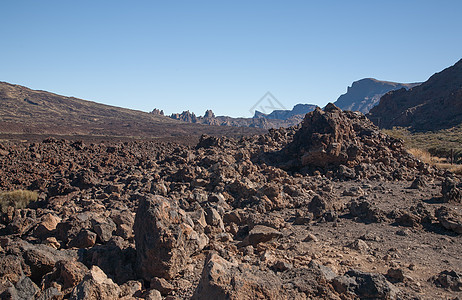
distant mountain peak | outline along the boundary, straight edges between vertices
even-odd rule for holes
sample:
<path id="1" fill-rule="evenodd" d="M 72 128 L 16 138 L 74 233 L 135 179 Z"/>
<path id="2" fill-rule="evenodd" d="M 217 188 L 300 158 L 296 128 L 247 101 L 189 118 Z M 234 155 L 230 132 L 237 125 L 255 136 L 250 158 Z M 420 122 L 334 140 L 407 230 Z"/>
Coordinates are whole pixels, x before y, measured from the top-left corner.
<path id="1" fill-rule="evenodd" d="M 257 110 L 256 109 L 253 117 L 254 118 L 264 118 L 268 115 L 264 113 Z"/>
<path id="2" fill-rule="evenodd" d="M 395 82 L 378 80 L 374 78 L 363 78 L 352 83 L 352 85 L 347 88 L 347 93 L 340 96 L 334 104 L 343 110 L 359 111 L 365 113 L 369 112 L 370 109 L 379 103 L 381 97 L 388 92 L 402 88 L 409 89 L 419 85 L 421 83 L 399 83 Z"/>

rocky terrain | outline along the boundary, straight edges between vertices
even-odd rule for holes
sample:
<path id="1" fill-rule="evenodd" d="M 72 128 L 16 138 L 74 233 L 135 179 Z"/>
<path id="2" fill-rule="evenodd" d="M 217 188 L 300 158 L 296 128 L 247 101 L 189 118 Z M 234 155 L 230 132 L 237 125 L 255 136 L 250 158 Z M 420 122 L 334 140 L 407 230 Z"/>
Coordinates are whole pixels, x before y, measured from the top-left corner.
<path id="1" fill-rule="evenodd" d="M 188 111 L 184 111 L 181 113 L 175 113 L 170 116 L 171 119 L 182 121 L 187 123 L 211 125 L 219 126 L 244 127 L 267 129 L 293 126 L 301 122 L 305 114 L 300 114 L 289 116 L 285 119 L 273 118 L 267 118 L 257 113 L 259 117 L 249 118 L 235 118 L 227 116 L 216 116 L 211 110 L 207 110 L 203 116 L 196 116 L 195 114 Z M 156 113 L 159 111 L 155 109 Z"/>
<path id="2" fill-rule="evenodd" d="M 422 83 L 401 83 L 382 81 L 372 78 L 365 78 L 360 80 L 353 82 L 351 86 L 347 88 L 347 93 L 340 96 L 334 104 L 343 110 L 359 111 L 365 114 L 369 112 L 374 106 L 378 105 L 381 97 L 388 92 L 395 90 L 403 89 L 403 88 L 407 90 L 412 88 L 421 84 Z"/>
<path id="3" fill-rule="evenodd" d="M 454 65 L 430 77 L 427 81 L 416 87 L 410 90 L 401 89 L 388 93 L 381 98 L 380 104 L 370 110 L 369 118 L 379 126 L 385 128 L 391 128 L 394 126 L 409 127 L 414 131 L 423 131 L 444 129 L 453 127 L 462 123 L 462 59 Z"/>
<path id="4" fill-rule="evenodd" d="M 171 119 L 178 120 L 188 123 L 222 126 L 245 127 L 268 129 L 284 127 L 287 128 L 299 124 L 303 119 L 306 113 L 313 111 L 318 106 L 309 104 L 296 104 L 292 110 L 275 110 L 269 114 L 260 113 L 257 109 L 253 118 L 235 118 L 227 116 L 215 116 L 212 110 L 207 110 L 203 116 L 196 116 L 195 114 L 188 111 L 184 111 L 181 113 L 175 113 L 170 116 Z M 164 115 L 162 110 L 155 109 L 151 112 L 156 115 Z"/>
<path id="5" fill-rule="evenodd" d="M 266 134 L 239 138 L 203 136 L 195 146 L 148 141 L 108 142 L 95 143 L 51 138 L 32 143 L 4 141 L 0 143 L 0 190 L 5 191 L 23 189 L 37 191 L 40 197 L 25 208 L 9 208 L 2 212 L 0 230 L 0 295 L 7 299 L 357 299 L 458 299 L 462 290 L 461 238 L 462 228 L 461 202 L 462 188 L 459 177 L 439 170 L 419 161 L 406 152 L 401 141 L 385 135 L 359 112 L 344 112 L 330 104 L 306 115 L 302 123 L 294 127 L 269 130 Z"/>
<path id="6" fill-rule="evenodd" d="M 22 86 L 0 82 L 0 135 L 8 135 L 5 137 L 24 135 L 28 140 L 33 135 L 47 136 L 52 135 L 73 137 L 77 136 L 88 137 L 118 137 L 136 139 L 167 139 L 176 138 L 180 140 L 195 137 L 196 142 L 201 134 L 236 136 L 251 134 L 263 133 L 263 130 L 252 128 L 233 128 L 213 126 L 202 126 L 198 124 L 187 124 L 173 120 L 160 114 L 154 114 L 96 103 L 71 97 L 67 97 L 43 91 L 35 91 Z"/>
<path id="7" fill-rule="evenodd" d="M 309 104 L 298 104 L 294 106 L 292 110 L 274 110 L 270 113 L 269 114 L 265 114 L 257 110 L 255 111 L 254 118 L 279 119 L 282 120 L 287 120 L 292 118 L 296 116 L 302 116 L 302 118 L 308 113 L 316 109 L 317 105 Z M 297 122 L 295 125 L 301 122 Z"/>

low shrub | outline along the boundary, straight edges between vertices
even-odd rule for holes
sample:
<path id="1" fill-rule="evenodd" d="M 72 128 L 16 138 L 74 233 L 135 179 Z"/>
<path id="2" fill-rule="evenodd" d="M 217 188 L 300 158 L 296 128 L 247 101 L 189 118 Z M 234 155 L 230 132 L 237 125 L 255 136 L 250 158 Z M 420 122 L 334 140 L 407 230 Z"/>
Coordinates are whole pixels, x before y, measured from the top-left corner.
<path id="1" fill-rule="evenodd" d="M 6 212 L 8 207 L 11 206 L 18 209 L 27 207 L 29 203 L 37 200 L 38 196 L 37 192 L 30 191 L 24 190 L 13 190 L 15 191 L 0 192 L 0 202 L 1 210 L 4 214 Z"/>

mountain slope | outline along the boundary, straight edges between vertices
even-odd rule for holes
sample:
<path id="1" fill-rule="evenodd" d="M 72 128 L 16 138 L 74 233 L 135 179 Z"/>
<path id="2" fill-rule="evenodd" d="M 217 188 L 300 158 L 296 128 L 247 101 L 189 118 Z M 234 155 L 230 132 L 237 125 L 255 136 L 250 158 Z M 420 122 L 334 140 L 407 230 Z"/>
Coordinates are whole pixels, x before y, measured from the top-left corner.
<path id="1" fill-rule="evenodd" d="M 162 137 L 199 135 L 203 133 L 212 134 L 231 134 L 238 133 L 235 129 L 229 129 L 213 126 L 204 126 L 193 124 L 186 124 L 161 115 L 111 106 L 75 98 L 62 96 L 48 92 L 32 90 L 23 86 L 0 82 L 0 133 L 7 134 L 43 134 L 109 136 L 118 136 L 142 138 L 148 137 L 153 138 Z M 241 130 L 239 133 L 248 133 L 252 130 L 245 131 Z"/>
<path id="2" fill-rule="evenodd" d="M 435 130 L 452 127 L 462 123 L 462 59 L 454 65 L 440 72 L 433 75 L 424 83 L 410 90 L 402 89 L 390 92 L 382 97 L 379 104 L 370 111 L 369 118 L 381 127 L 386 128 L 390 128 L 394 126 L 409 127 L 413 130 L 419 131 L 430 130 Z"/>
<path id="3" fill-rule="evenodd" d="M 379 103 L 381 96 L 390 91 L 403 88 L 408 89 L 413 88 L 421 83 L 401 83 L 382 81 L 372 78 L 365 78 L 352 83 L 352 86 L 347 88 L 347 93 L 340 96 L 334 104 L 343 110 L 359 111 L 363 113 L 368 113 L 370 109 Z"/>

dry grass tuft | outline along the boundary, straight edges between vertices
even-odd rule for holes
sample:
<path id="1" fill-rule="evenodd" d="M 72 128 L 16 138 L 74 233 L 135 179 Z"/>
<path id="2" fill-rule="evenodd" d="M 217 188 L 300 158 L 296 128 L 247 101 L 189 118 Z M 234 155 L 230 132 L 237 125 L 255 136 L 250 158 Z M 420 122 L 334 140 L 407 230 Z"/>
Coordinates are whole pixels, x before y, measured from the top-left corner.
<path id="1" fill-rule="evenodd" d="M 442 164 L 446 163 L 446 159 L 441 157 L 433 156 L 430 152 L 425 149 L 415 148 L 411 148 L 407 150 L 407 151 L 414 156 L 423 162 L 434 165 L 437 164 Z"/>
<path id="2" fill-rule="evenodd" d="M 428 163 L 432 163 L 434 158 L 431 155 L 427 150 L 416 148 L 411 148 L 407 150 L 411 155 L 412 155 L 423 162 Z"/>
<path id="3" fill-rule="evenodd" d="M 408 152 L 418 159 L 425 163 L 435 166 L 440 169 L 448 170 L 456 174 L 458 174 L 462 175 L 462 165 L 458 164 L 453 164 L 447 163 L 446 159 L 444 158 L 433 156 L 430 153 L 430 152 L 424 149 L 414 148 L 412 148 L 407 150 Z"/>
<path id="4" fill-rule="evenodd" d="M 0 202 L 1 210 L 4 214 L 6 212 L 8 207 L 11 206 L 18 209 L 27 207 L 30 202 L 37 201 L 38 197 L 37 192 L 30 191 L 24 190 L 16 190 L 14 191 L 4 192 L 0 193 Z"/>
<path id="5" fill-rule="evenodd" d="M 462 165 L 458 164 L 452 164 L 452 165 L 448 163 L 438 163 L 434 165 L 440 169 L 444 169 L 452 172 L 459 175 L 462 175 Z"/>

